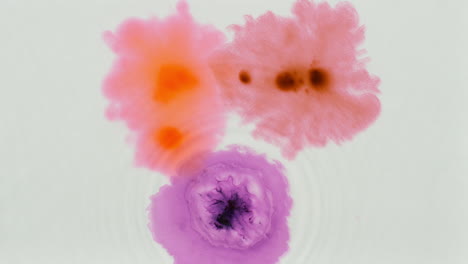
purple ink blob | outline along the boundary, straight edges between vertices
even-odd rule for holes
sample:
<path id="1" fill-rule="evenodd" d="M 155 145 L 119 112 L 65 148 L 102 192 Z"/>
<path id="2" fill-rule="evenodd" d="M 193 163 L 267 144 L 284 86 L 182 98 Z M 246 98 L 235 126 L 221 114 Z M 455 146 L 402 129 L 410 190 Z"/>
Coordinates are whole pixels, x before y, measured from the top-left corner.
<path id="1" fill-rule="evenodd" d="M 292 204 L 287 180 L 282 165 L 277 162 L 271 163 L 263 156 L 258 155 L 246 148 L 234 147 L 229 150 L 204 155 L 202 161 L 197 161 L 197 170 L 190 166 L 183 167 L 177 176 L 172 178 L 172 185 L 163 186 L 158 193 L 151 197 L 151 204 L 149 208 L 149 227 L 155 240 L 164 246 L 175 259 L 175 264 L 232 264 L 263 264 L 276 263 L 288 249 L 289 233 L 287 221 Z"/>

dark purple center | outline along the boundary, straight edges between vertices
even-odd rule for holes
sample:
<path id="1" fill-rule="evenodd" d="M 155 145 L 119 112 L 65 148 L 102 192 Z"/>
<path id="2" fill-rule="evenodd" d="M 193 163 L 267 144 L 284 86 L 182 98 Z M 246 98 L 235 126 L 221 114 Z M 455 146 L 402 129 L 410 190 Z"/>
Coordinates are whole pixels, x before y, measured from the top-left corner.
<path id="1" fill-rule="evenodd" d="M 247 204 L 241 199 L 239 197 L 237 193 L 236 193 L 231 196 L 229 200 L 226 201 L 218 200 L 215 201 L 214 205 L 219 206 L 221 213 L 217 214 L 215 219 L 214 224 L 217 229 L 229 229 L 233 228 L 233 221 L 238 217 L 246 213 L 250 212 Z"/>

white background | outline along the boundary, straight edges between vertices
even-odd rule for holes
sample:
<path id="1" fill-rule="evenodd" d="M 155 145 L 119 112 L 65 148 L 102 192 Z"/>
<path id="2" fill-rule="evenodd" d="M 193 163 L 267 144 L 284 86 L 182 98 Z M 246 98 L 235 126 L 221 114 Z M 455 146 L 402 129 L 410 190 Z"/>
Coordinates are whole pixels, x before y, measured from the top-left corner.
<path id="1" fill-rule="evenodd" d="M 366 47 L 372 59 L 368 69 L 382 78 L 382 113 L 377 122 L 350 142 L 339 147 L 332 144 L 325 148 L 305 151 L 293 162 L 285 162 L 295 203 L 290 222 L 292 235 L 291 248 L 280 263 L 410 264 L 421 263 L 459 264 L 468 262 L 468 107 L 466 46 L 468 29 L 466 1 L 406 0 L 353 1 L 367 30 Z M 100 91 L 101 81 L 108 71 L 114 56 L 101 40 L 102 31 L 114 28 L 128 16 L 168 15 L 176 2 L 163 0 L 141 1 L 106 0 L 52 1 L 1 0 L 0 8 L 0 263 L 11 264 L 44 263 L 123 263 L 172 263 L 172 258 L 157 244 L 153 242 L 147 227 L 146 209 L 148 197 L 167 181 L 164 176 L 133 166 L 133 149 L 124 141 L 127 131 L 122 124 L 108 122 L 104 117 L 106 102 Z M 244 14 L 258 15 L 269 9 L 280 14 L 288 14 L 291 1 L 233 0 L 202 1 L 192 0 L 190 4 L 194 15 L 200 22 L 215 23 L 222 29 L 233 23 L 242 23 Z M 231 122 L 224 144 L 239 143 L 249 145 L 273 158 L 281 159 L 276 148 L 250 138 L 247 130 Z"/>

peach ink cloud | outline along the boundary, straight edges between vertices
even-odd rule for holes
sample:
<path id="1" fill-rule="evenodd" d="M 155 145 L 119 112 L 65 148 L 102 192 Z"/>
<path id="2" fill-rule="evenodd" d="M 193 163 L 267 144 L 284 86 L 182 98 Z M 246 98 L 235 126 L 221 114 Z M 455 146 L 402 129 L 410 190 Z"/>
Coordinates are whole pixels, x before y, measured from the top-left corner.
<path id="1" fill-rule="evenodd" d="M 207 264 L 259 264 L 275 264 L 288 249 L 289 233 L 287 222 L 292 203 L 289 193 L 289 189 L 282 165 L 277 162 L 268 162 L 264 156 L 258 155 L 246 148 L 234 147 L 232 149 L 209 154 L 203 159 L 201 169 L 181 169 L 179 177 L 172 177 L 172 185 L 163 186 L 151 199 L 151 204 L 148 209 L 150 222 L 149 227 L 153 235 L 154 240 L 163 245 L 174 258 L 176 264 L 202 263 Z"/>
<path id="2" fill-rule="evenodd" d="M 132 132 L 130 139 L 135 144 L 137 165 L 169 174 L 173 173 L 181 162 L 195 153 L 213 149 L 222 135 L 224 127 L 223 111 L 215 80 L 207 62 L 208 55 L 224 41 L 224 35 L 211 26 L 197 24 L 189 14 L 186 2 L 182 1 L 178 4 L 177 13 L 164 19 L 157 18 L 145 19 L 131 18 L 122 23 L 115 32 L 105 32 L 104 39 L 117 56 L 111 71 L 105 80 L 103 86 L 104 95 L 111 101 L 106 112 L 110 120 L 123 120 Z"/>
<path id="3" fill-rule="evenodd" d="M 366 51 L 359 47 L 364 39 L 364 27 L 359 24 L 357 12 L 349 2 L 340 2 L 334 8 L 325 2 L 317 3 L 313 1 L 299 0 L 294 5 L 292 18 L 281 17 L 269 12 L 255 19 L 248 15 L 244 26 L 232 26 L 235 33 L 234 40 L 226 45 L 212 56 L 211 65 L 217 79 L 222 86 L 223 96 L 229 107 L 239 112 L 246 122 L 256 122 L 254 136 L 279 146 L 286 157 L 291 159 L 307 145 L 324 146 L 330 140 L 338 143 L 352 139 L 355 134 L 365 129 L 375 121 L 380 111 L 380 103 L 377 97 L 379 78 L 368 73 L 365 67 L 367 59 L 363 57 Z"/>

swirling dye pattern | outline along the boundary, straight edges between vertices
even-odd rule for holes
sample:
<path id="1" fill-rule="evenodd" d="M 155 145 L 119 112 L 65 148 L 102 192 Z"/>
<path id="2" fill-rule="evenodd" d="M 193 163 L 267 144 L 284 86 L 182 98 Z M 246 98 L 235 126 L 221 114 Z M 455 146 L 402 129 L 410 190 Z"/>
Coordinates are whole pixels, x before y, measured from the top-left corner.
<path id="1" fill-rule="evenodd" d="M 149 228 L 155 241 L 161 244 L 174 259 L 176 264 L 276 264 L 289 248 L 289 236 L 288 219 L 292 205 L 287 179 L 282 164 L 269 160 L 246 147 L 233 146 L 228 150 L 213 152 L 224 132 L 224 110 L 238 111 L 245 121 L 255 123 L 254 136 L 279 146 L 284 156 L 290 160 L 306 146 L 325 146 L 330 140 L 339 143 L 350 139 L 373 123 L 380 112 L 380 102 L 377 97 L 380 79 L 367 72 L 365 52 L 360 46 L 364 39 L 364 27 L 359 24 L 357 13 L 350 3 L 341 2 L 334 7 L 324 2 L 299 0 L 294 4 L 292 17 L 282 17 L 269 12 L 256 19 L 248 15 L 245 26 L 231 26 L 236 34 L 231 42 L 225 44 L 223 34 L 210 26 L 197 24 L 190 15 L 185 1 L 179 2 L 176 14 L 164 19 L 128 19 L 114 33 L 106 32 L 104 36 L 108 44 L 118 56 L 112 70 L 104 83 L 104 92 L 110 102 L 107 113 L 110 120 L 123 120 L 132 131 L 131 138 L 136 145 L 136 160 L 138 165 L 162 172 L 170 178 L 170 184 L 163 186 L 152 198 L 148 208 Z"/>

